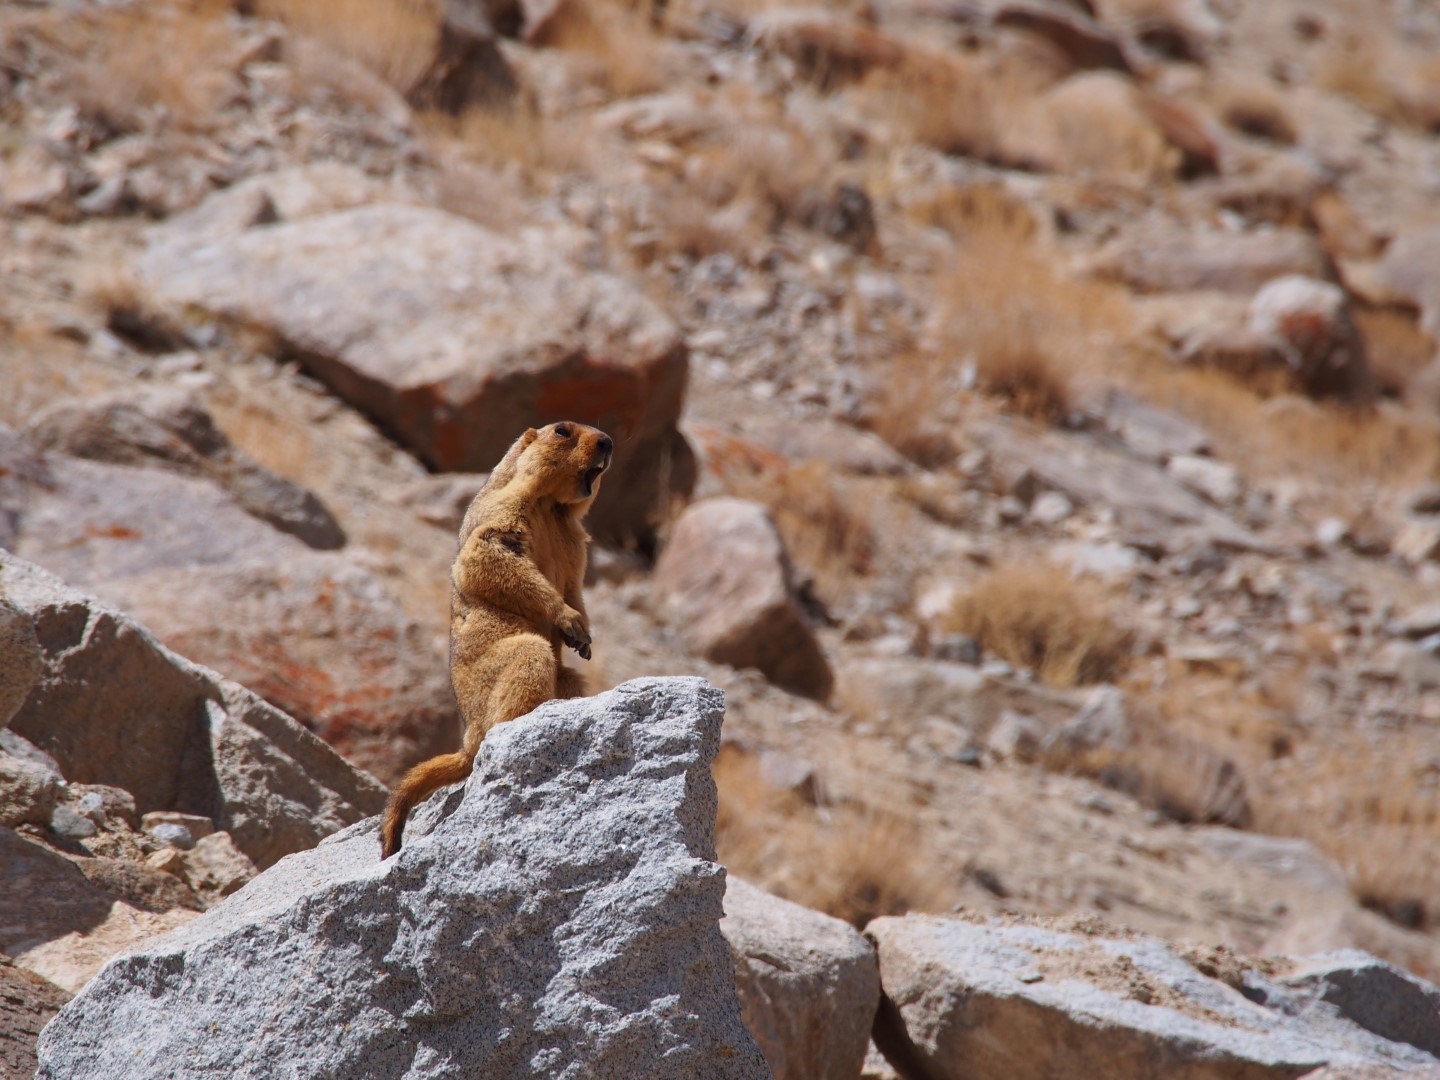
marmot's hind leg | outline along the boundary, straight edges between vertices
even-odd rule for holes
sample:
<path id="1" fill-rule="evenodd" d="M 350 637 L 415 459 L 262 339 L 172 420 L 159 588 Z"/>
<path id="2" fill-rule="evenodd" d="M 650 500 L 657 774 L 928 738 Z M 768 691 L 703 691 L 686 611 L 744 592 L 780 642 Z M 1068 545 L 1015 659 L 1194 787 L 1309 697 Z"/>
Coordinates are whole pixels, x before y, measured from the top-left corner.
<path id="1" fill-rule="evenodd" d="M 588 696 L 589 691 L 584 674 L 574 669 L 562 665 L 558 666 L 557 677 L 556 681 L 557 685 L 556 698 L 572 698 Z"/>
<path id="2" fill-rule="evenodd" d="M 550 642 L 538 635 L 527 633 L 508 638 L 496 646 L 494 660 L 499 673 L 490 692 L 483 719 L 479 724 L 472 721 L 464 735 L 465 750 L 473 759 L 486 732 L 497 725 L 527 714 L 544 702 L 554 699 L 557 695 L 557 662 Z"/>

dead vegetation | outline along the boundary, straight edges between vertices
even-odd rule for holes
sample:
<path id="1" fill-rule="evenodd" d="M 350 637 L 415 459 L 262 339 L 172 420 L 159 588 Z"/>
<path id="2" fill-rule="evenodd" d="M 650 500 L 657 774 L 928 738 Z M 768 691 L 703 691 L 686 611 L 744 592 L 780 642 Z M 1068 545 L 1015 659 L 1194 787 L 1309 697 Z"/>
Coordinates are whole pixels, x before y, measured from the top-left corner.
<path id="1" fill-rule="evenodd" d="M 441 15 L 440 0 L 257 0 L 258 14 L 282 21 L 300 33 L 324 43 L 341 56 L 365 66 L 402 93 L 416 84 L 435 55 Z"/>
<path id="2" fill-rule="evenodd" d="M 217 113 L 236 88 L 237 43 L 221 3 L 161 3 L 97 10 L 76 19 L 58 20 L 41 32 L 72 57 L 73 65 L 67 73 L 67 92 L 82 116 L 97 124 L 104 135 L 122 135 L 156 127 L 173 127 L 182 130 L 208 130 L 218 123 Z"/>
<path id="3" fill-rule="evenodd" d="M 819 805 L 793 790 L 782 789 L 767 780 L 758 759 L 731 747 L 717 758 L 714 769 L 720 800 L 716 832 L 717 855 L 731 871 L 782 897 L 837 917 L 860 929 L 873 917 L 946 909 L 953 887 L 936 877 L 910 822 L 894 812 L 848 802 L 826 805 L 822 792 Z"/>
<path id="4" fill-rule="evenodd" d="M 941 630 L 973 637 L 985 652 L 995 655 L 1017 667 L 1029 669 L 1050 686 L 1067 686 L 1116 680 L 1125 670 L 1135 645 L 1134 633 L 1122 625 L 1113 613 L 1114 603 L 1109 594 L 1095 582 L 1074 579 L 1066 570 L 1048 562 L 1002 564 L 982 576 L 957 602 L 939 626 Z"/>

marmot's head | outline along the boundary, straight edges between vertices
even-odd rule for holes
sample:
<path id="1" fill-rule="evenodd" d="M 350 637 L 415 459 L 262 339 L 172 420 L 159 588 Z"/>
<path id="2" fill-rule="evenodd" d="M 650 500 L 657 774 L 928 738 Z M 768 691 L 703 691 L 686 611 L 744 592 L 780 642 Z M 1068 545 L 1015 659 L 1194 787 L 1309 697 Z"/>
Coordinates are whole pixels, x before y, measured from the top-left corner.
<path id="1" fill-rule="evenodd" d="M 602 476 L 610 464 L 614 440 L 598 429 L 571 421 L 562 421 L 537 429 L 530 429 L 520 438 L 523 447 L 516 472 L 529 483 L 534 494 L 549 497 L 563 504 L 588 504 L 598 493 Z"/>

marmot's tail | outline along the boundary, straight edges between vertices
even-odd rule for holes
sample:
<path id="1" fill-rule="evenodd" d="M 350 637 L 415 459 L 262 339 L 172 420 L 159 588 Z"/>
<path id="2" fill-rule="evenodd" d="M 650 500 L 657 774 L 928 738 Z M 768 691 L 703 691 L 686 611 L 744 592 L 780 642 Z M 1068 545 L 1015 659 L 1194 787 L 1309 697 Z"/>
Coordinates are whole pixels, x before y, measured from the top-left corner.
<path id="1" fill-rule="evenodd" d="M 382 858 L 387 858 L 400 850 L 406 819 L 413 807 L 442 786 L 464 780 L 472 772 L 473 760 L 462 750 L 451 754 L 441 755 L 420 763 L 410 769 L 392 793 L 387 803 L 381 830 Z"/>

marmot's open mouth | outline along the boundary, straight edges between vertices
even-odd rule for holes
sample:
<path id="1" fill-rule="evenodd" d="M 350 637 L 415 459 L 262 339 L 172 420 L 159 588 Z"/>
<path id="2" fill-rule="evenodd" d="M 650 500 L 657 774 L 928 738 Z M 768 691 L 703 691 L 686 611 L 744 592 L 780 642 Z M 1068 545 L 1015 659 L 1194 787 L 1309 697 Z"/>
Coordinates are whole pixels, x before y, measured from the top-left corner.
<path id="1" fill-rule="evenodd" d="M 605 471 L 608 465 L 608 460 L 602 464 L 591 467 L 582 474 L 583 489 L 587 496 L 594 492 L 594 485 Z"/>

